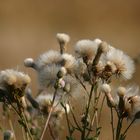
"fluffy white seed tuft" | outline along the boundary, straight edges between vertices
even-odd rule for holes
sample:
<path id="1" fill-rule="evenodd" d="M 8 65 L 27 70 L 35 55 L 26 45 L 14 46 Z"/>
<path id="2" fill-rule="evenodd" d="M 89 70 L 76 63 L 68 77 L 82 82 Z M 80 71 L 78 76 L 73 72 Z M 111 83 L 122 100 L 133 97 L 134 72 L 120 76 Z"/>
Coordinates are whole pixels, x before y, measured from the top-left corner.
<path id="1" fill-rule="evenodd" d="M 111 88 L 110 85 L 106 84 L 103 84 L 101 88 L 101 91 L 107 94 L 111 92 Z"/>
<path id="2" fill-rule="evenodd" d="M 75 57 L 70 54 L 64 53 L 62 56 L 62 60 L 63 58 L 62 62 L 62 66 L 66 68 L 68 70 L 72 71 L 76 63 L 76 61 Z"/>
<path id="3" fill-rule="evenodd" d="M 17 88 L 19 88 L 23 86 L 25 83 L 26 85 L 30 83 L 31 80 L 29 76 L 28 75 L 18 71 L 11 69 L 6 69 L 8 70 L 1 71 L 0 74 L 0 84 L 4 85 L 5 84 L 9 85 L 13 85 Z"/>
<path id="4" fill-rule="evenodd" d="M 60 70 L 63 74 L 63 76 L 67 74 L 67 71 L 65 67 L 61 67 Z"/>
<path id="5" fill-rule="evenodd" d="M 95 40 L 97 41 L 88 40 L 84 39 L 86 40 L 80 40 L 76 43 L 75 48 L 75 52 L 81 57 L 87 57 L 87 58 L 92 60 L 96 53 L 99 43 L 99 41 Z"/>
<path id="6" fill-rule="evenodd" d="M 66 44 L 67 43 L 71 40 L 70 39 L 69 35 L 68 35 L 64 33 L 57 33 L 56 37 L 58 41 L 58 42 Z"/>
<path id="7" fill-rule="evenodd" d="M 126 88 L 124 87 L 119 87 L 117 90 L 118 95 L 121 97 L 123 97 L 126 93 Z"/>
<path id="8" fill-rule="evenodd" d="M 119 76 L 123 77 L 125 79 L 131 79 L 133 74 L 135 71 L 134 61 L 127 55 L 123 53 L 124 52 L 118 49 L 116 49 L 112 47 L 110 47 L 110 48 L 106 55 L 104 59 L 106 59 L 107 63 L 109 61 L 115 65 L 116 67 L 116 74 Z"/>
<path id="9" fill-rule="evenodd" d="M 34 60 L 32 58 L 28 58 L 24 60 L 24 65 L 27 67 L 33 67 L 34 65 Z"/>
<path id="10" fill-rule="evenodd" d="M 39 69 L 40 69 L 45 66 L 47 65 L 54 64 L 59 64 L 60 62 L 61 60 L 62 62 L 62 58 L 59 52 L 57 51 L 55 51 L 51 50 L 47 52 L 39 56 L 40 57 L 36 60 L 36 64 Z"/>

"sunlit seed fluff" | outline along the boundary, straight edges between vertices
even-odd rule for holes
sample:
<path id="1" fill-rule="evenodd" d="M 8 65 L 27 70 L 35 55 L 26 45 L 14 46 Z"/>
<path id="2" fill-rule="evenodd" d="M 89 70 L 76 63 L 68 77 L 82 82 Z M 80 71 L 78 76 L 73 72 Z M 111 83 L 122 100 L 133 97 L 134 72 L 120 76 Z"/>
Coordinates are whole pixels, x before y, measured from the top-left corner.
<path id="1" fill-rule="evenodd" d="M 106 94 L 110 93 L 111 92 L 111 88 L 110 85 L 106 84 L 103 84 L 101 87 L 101 91 L 105 93 Z"/>
<path id="2" fill-rule="evenodd" d="M 131 98 L 132 110 L 134 111 L 132 113 L 134 117 L 136 114 L 136 113 L 140 112 L 140 96 L 135 96 Z M 139 119 L 140 119 L 140 118 L 139 117 Z"/>
<path id="3" fill-rule="evenodd" d="M 78 98 L 83 95 L 81 94 L 80 89 L 80 85 L 77 81 L 76 79 L 71 76 L 67 75 L 69 76 L 66 76 L 64 77 L 65 85 L 69 84 L 70 88 L 69 93 L 68 91 L 66 95 L 68 95 L 68 97 L 77 98 Z M 65 90 L 65 87 L 64 88 Z"/>
<path id="4" fill-rule="evenodd" d="M 106 63 L 107 68 L 108 66 L 113 74 L 114 73 L 115 73 L 117 69 L 114 63 L 109 61 Z"/>
<path id="5" fill-rule="evenodd" d="M 100 52 L 101 50 L 104 54 L 105 53 L 109 51 L 109 45 L 104 41 L 102 41 L 99 45 Z"/>
<path id="6" fill-rule="evenodd" d="M 103 71 L 104 67 L 103 63 L 101 62 L 103 61 L 99 61 L 97 65 L 96 66 L 97 73 L 99 73 Z"/>
<path id="7" fill-rule="evenodd" d="M 122 97 L 126 94 L 126 90 L 125 87 L 119 87 L 117 91 L 118 95 L 121 97 Z"/>
<path id="8" fill-rule="evenodd" d="M 117 101 L 114 99 L 117 99 L 113 97 L 111 93 L 110 93 L 106 94 L 106 95 L 109 107 L 115 107 L 117 105 Z"/>
<path id="9" fill-rule="evenodd" d="M 27 105 L 26 100 L 24 95 L 22 98 L 21 96 L 21 102 L 23 107 L 26 108 L 27 108 Z"/>
<path id="10" fill-rule="evenodd" d="M 53 95 L 51 94 L 41 94 L 36 97 L 36 101 L 42 106 L 50 106 L 51 104 L 52 98 L 53 100 Z M 56 103 L 56 101 L 54 104 L 55 107 Z"/>
<path id="11" fill-rule="evenodd" d="M 126 88 L 126 93 L 124 97 L 125 107 L 125 109 L 128 114 L 128 118 L 132 120 L 133 120 L 137 112 L 138 113 L 140 110 L 140 100 L 139 87 L 137 86 L 130 86 Z"/>
<path id="12" fill-rule="evenodd" d="M 76 43 L 75 48 L 75 52 L 81 57 L 87 57 L 87 58 L 92 60 L 96 53 L 98 46 L 100 42 L 101 41 L 94 40 L 96 41 L 86 40 L 80 40 Z"/>
<path id="13" fill-rule="evenodd" d="M 126 88 L 126 92 L 125 97 L 129 98 L 130 97 L 139 95 L 139 86 L 135 85 L 128 85 Z"/>
<path id="14" fill-rule="evenodd" d="M 62 62 L 62 58 L 59 52 L 51 50 L 47 52 L 39 56 L 39 57 L 35 62 L 35 63 L 40 70 L 43 66 L 44 66 L 52 64 L 59 64 L 60 62 L 61 60 Z"/>
<path id="15" fill-rule="evenodd" d="M 4 70 L 0 72 L 0 84 L 4 85 L 5 84 L 9 85 L 13 85 L 17 88 L 21 88 L 24 84 L 25 85 L 29 84 L 31 80 L 29 76 L 28 75 L 18 71 L 11 69 L 6 69 L 8 70 Z"/>
<path id="16" fill-rule="evenodd" d="M 67 70 L 72 71 L 74 69 L 76 62 L 76 61 L 75 57 L 70 54 L 65 53 L 65 54 L 62 55 L 62 60 L 63 58 L 62 62 L 62 66 L 66 68 Z"/>
<path id="17" fill-rule="evenodd" d="M 28 58 L 24 60 L 24 65 L 27 67 L 34 67 L 35 64 L 33 59 L 32 58 Z"/>
<path id="18" fill-rule="evenodd" d="M 61 67 L 60 70 L 63 74 L 63 76 L 67 74 L 67 71 L 65 67 Z"/>
<path id="19" fill-rule="evenodd" d="M 69 104 L 67 104 L 65 105 L 67 113 L 71 112 L 70 111 L 70 107 Z M 64 113 L 65 113 L 65 112 L 64 111 Z"/>
<path id="20" fill-rule="evenodd" d="M 56 37 L 58 41 L 58 42 L 66 44 L 67 43 L 71 40 L 70 39 L 69 35 L 68 35 L 64 33 L 57 33 Z"/>
<path id="21" fill-rule="evenodd" d="M 135 68 L 133 60 L 127 55 L 123 53 L 123 51 L 116 49 L 112 47 L 111 46 L 106 56 L 106 60 L 111 62 L 115 64 L 117 71 L 116 69 L 116 74 L 123 77 L 125 79 L 131 79 L 133 74 L 135 70 Z"/>
<path id="22" fill-rule="evenodd" d="M 84 64 L 83 59 L 79 58 L 80 59 L 76 59 L 76 61 L 74 69 L 74 73 L 77 75 L 83 75 L 87 69 L 87 67 L 85 63 Z"/>
<path id="23" fill-rule="evenodd" d="M 98 38 L 97 37 L 94 41 L 95 43 L 99 44 L 103 41 L 101 40 Z"/>
<path id="24" fill-rule="evenodd" d="M 61 67 L 57 74 L 57 77 L 60 78 L 61 78 L 67 74 L 67 71 L 65 67 Z"/>
<path id="25" fill-rule="evenodd" d="M 57 77 L 57 75 L 59 71 L 61 68 L 61 66 L 60 65 L 52 64 L 44 67 L 39 71 L 38 72 L 38 76 L 40 88 L 44 88 L 53 87 L 56 81 Z"/>
<path id="26" fill-rule="evenodd" d="M 105 93 L 107 99 L 107 103 L 109 107 L 115 107 L 116 106 L 118 102 L 118 98 L 115 98 L 117 97 L 111 94 L 111 89 L 110 85 L 106 84 L 103 84 L 101 88 L 101 91 Z"/>
<path id="27" fill-rule="evenodd" d="M 129 107 L 127 106 L 128 107 L 127 110 L 129 119 L 133 120 L 138 112 L 140 112 L 140 96 L 134 96 L 130 98 L 129 101 Z M 140 119 L 140 117 L 135 118 L 138 119 Z M 128 103 L 127 104 L 128 106 Z"/>

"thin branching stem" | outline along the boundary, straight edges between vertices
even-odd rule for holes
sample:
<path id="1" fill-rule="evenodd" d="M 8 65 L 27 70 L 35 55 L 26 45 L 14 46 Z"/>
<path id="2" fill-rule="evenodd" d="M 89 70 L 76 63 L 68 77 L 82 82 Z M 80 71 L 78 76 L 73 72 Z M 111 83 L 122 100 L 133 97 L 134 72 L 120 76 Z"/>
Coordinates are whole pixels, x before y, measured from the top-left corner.
<path id="1" fill-rule="evenodd" d="M 24 111 L 21 112 L 23 113 L 21 113 L 23 117 L 23 119 L 25 123 L 28 134 L 31 140 L 33 140 L 32 135 L 30 131 L 30 130 L 26 116 L 24 113 Z"/>
<path id="2" fill-rule="evenodd" d="M 26 140 L 30 140 L 29 139 L 24 127 L 22 127 L 22 129 L 23 139 L 25 140 L 28 139 Z M 22 120 L 22 119 L 21 115 L 12 103 L 10 104 L 12 107 L 13 111 L 15 111 L 15 112 L 21 120 Z M 24 132 L 23 130 L 24 128 Z M 24 133 L 25 131 L 25 135 Z M 26 135 L 26 138 L 25 137 Z"/>
<path id="3" fill-rule="evenodd" d="M 30 130 L 26 116 L 24 112 L 24 108 L 23 108 L 21 103 L 19 99 L 17 99 L 17 106 L 18 110 L 17 111 L 20 117 L 22 122 L 23 122 L 25 126 L 24 127 L 25 131 L 27 134 L 28 136 L 29 134 L 30 139 L 33 140 L 32 135 L 30 131 Z"/>
<path id="4" fill-rule="evenodd" d="M 131 122 L 123 133 L 122 135 L 125 136 L 127 132 L 132 125 L 135 121 L 137 119 L 134 118 Z"/>
<path id="5" fill-rule="evenodd" d="M 78 81 L 85 91 L 88 96 L 89 96 L 89 95 L 88 91 L 86 87 L 79 77 L 75 74 L 75 76 Z"/>
<path id="6" fill-rule="evenodd" d="M 41 135 L 40 140 L 43 140 L 44 135 L 49 123 L 50 118 L 53 111 L 53 107 L 56 96 L 57 92 L 57 88 L 54 93 L 53 98 L 51 103 L 51 107 L 49 113 L 44 127 Z"/>
<path id="7" fill-rule="evenodd" d="M 24 123 L 24 125 L 26 125 L 23 119 L 23 117 L 14 106 L 14 105 L 11 104 L 11 105 L 13 109 L 17 114 L 19 117 Z M 24 128 L 26 135 L 27 140 L 29 140 L 27 132 L 25 129 L 25 126 Z"/>
<path id="8" fill-rule="evenodd" d="M 118 120 L 116 132 L 116 140 L 119 140 L 121 133 L 122 126 L 123 118 L 121 117 L 119 117 Z"/>
<path id="9" fill-rule="evenodd" d="M 16 137 L 13 125 L 10 115 L 9 113 L 8 115 L 8 121 L 11 129 L 14 134 L 14 140 L 16 140 Z"/>
<path id="10" fill-rule="evenodd" d="M 96 110 L 95 114 L 96 122 L 96 131 L 99 127 L 99 123 L 98 116 L 98 112 Z"/>
<path id="11" fill-rule="evenodd" d="M 70 110 L 74 121 L 79 131 L 80 130 L 81 132 L 81 127 L 79 125 L 77 121 L 74 113 L 71 106 L 70 105 Z"/>
<path id="12" fill-rule="evenodd" d="M 26 140 L 27 135 L 25 136 L 24 128 L 22 126 L 22 132 L 23 140 Z M 27 139 L 28 139 L 28 138 L 27 137 Z"/>
<path id="13" fill-rule="evenodd" d="M 96 131 L 99 127 L 99 123 L 98 116 L 98 104 L 101 93 L 100 91 L 98 96 L 97 88 L 96 86 L 95 90 L 95 94 L 94 101 L 95 105 L 94 106 L 94 111 L 96 122 Z"/>
<path id="14" fill-rule="evenodd" d="M 87 120 L 89 111 L 90 105 L 92 98 L 93 92 L 95 85 L 93 84 L 92 83 L 90 92 L 88 102 L 86 109 L 85 116 L 85 120 Z M 87 125 L 86 122 L 83 126 L 83 129 L 81 133 L 81 140 L 84 140 L 85 139 L 86 129 Z"/>
<path id="15" fill-rule="evenodd" d="M 51 127 L 49 123 L 48 125 L 49 131 L 51 136 L 53 140 L 56 140 Z"/>
<path id="16" fill-rule="evenodd" d="M 104 94 L 102 101 L 101 102 L 101 106 L 99 112 L 99 122 L 100 124 L 102 110 L 103 108 L 104 103 L 105 99 L 105 95 Z"/>
<path id="17" fill-rule="evenodd" d="M 101 92 L 99 92 L 98 97 L 97 94 L 95 94 L 94 102 L 95 103 L 93 107 L 94 110 L 93 110 L 93 115 L 92 115 L 91 123 L 90 123 L 90 130 L 92 129 L 95 120 L 96 118 L 96 123 L 97 123 L 97 125 L 99 125 L 99 116 L 97 112 L 98 110 L 97 110 L 97 106 L 98 106 L 99 100 L 101 95 Z M 89 135 L 91 131 L 88 131 L 88 133 L 87 133 L 86 138 L 88 138 Z M 96 93 L 97 91 L 95 91 Z M 96 117 L 98 117 L 97 119 Z M 96 96 L 97 96 L 97 97 Z M 97 121 L 98 121 L 98 122 Z"/>
<path id="18" fill-rule="evenodd" d="M 114 119 L 113 108 L 111 106 L 110 110 L 111 116 L 111 123 L 112 135 L 113 140 L 115 139 L 114 130 Z"/>
<path id="19" fill-rule="evenodd" d="M 70 124 L 70 119 L 69 121 L 67 110 L 66 106 L 64 106 L 64 107 L 66 118 L 68 128 L 70 139 L 72 137 Z"/>
<path id="20" fill-rule="evenodd" d="M 26 134 L 28 135 L 29 133 L 30 139 L 32 140 L 32 134 L 31 136 L 30 130 L 27 124 L 28 124 L 23 116 L 23 113 L 20 108 L 18 108 L 20 111 L 18 111 L 14 105 L 10 102 L 9 102 L 13 109 L 22 121 L 23 122 L 24 122 L 25 127 L 26 125 L 26 128 L 24 127 Z M 27 139 L 29 139 L 28 136 L 27 137 Z M 19 107 L 19 106 L 18 105 L 18 107 Z M 21 114 L 20 112 L 21 111 Z M 26 131 L 26 129 L 27 129 L 27 130 Z M 27 133 L 28 133 L 28 134 L 27 134 Z"/>

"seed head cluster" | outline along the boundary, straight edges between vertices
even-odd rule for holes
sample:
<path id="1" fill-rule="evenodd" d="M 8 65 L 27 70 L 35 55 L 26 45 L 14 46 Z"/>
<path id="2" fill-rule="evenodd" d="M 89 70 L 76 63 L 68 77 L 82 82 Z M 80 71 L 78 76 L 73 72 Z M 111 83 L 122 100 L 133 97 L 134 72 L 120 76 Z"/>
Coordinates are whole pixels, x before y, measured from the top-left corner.
<path id="1" fill-rule="evenodd" d="M 59 50 L 50 50 L 40 55 L 36 59 L 30 58 L 26 58 L 24 61 L 24 66 L 29 67 L 34 69 L 38 77 L 38 84 L 39 86 L 37 95 L 32 95 L 28 85 L 30 84 L 31 80 L 27 74 L 13 69 L 8 69 L 0 71 L 0 102 L 2 102 L 6 105 L 11 105 L 20 118 L 19 122 L 25 129 L 30 137 L 34 136 L 41 140 L 38 133 L 40 128 L 38 118 L 42 116 L 47 119 L 41 138 L 43 138 L 43 134 L 48 125 L 53 139 L 58 139 L 58 130 L 61 125 L 61 121 L 65 113 L 68 124 L 70 135 L 76 130 L 81 133 L 81 140 L 86 139 L 93 129 L 94 122 L 98 127 L 99 123 L 98 112 L 101 97 L 105 98 L 108 106 L 111 110 L 112 116 L 113 119 L 113 115 L 112 111 L 116 112 L 118 119 L 118 124 L 116 132 L 112 125 L 113 133 L 116 133 L 116 140 L 125 137 L 127 130 L 122 135 L 120 126 L 121 126 L 124 119 L 130 120 L 131 122 L 129 127 L 140 118 L 140 96 L 139 87 L 134 85 L 124 86 L 119 86 L 115 91 L 112 85 L 112 80 L 117 80 L 117 82 L 124 80 L 128 80 L 132 78 L 135 71 L 135 67 L 133 59 L 126 54 L 121 50 L 111 46 L 110 44 L 100 39 L 95 39 L 91 40 L 87 39 L 83 39 L 76 42 L 74 46 L 74 53 L 67 53 L 67 46 L 70 40 L 69 34 L 61 33 L 57 33 L 56 38 L 59 44 Z M 82 99 L 86 100 L 85 105 L 85 109 L 81 118 L 81 122 L 78 122 L 74 116 L 72 102 Z M 71 123 L 69 122 L 68 113 L 71 113 L 76 126 L 72 125 L 70 128 Z M 32 127 L 31 132 L 26 123 L 28 123 Z M 91 106 L 92 108 L 94 114 L 90 114 Z M 9 131 L 4 135 L 10 135 Z M 21 114 L 25 112 L 25 116 Z M 66 139 L 74 139 L 72 137 Z M 95 129 L 98 131 L 99 127 Z M 34 130 L 38 127 L 37 131 Z"/>

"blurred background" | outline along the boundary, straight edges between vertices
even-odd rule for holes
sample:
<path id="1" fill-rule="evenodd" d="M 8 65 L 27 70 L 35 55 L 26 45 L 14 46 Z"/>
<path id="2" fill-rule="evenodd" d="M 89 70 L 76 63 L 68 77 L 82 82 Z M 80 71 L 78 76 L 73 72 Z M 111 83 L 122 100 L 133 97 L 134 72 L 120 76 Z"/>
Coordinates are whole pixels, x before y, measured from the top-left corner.
<path id="1" fill-rule="evenodd" d="M 34 0 L 0 0 L 0 70 L 8 68 L 18 68 L 19 70 L 23 70 L 31 75 L 32 79 L 32 84 L 31 86 L 34 92 L 35 92 L 37 88 L 36 75 L 32 70 L 28 70 L 24 68 L 23 63 L 24 59 L 28 57 L 36 58 L 42 53 L 50 49 L 60 49 L 56 40 L 56 33 L 60 32 L 64 32 L 70 35 L 71 39 L 69 46 L 69 51 L 73 51 L 73 46 L 77 40 L 82 39 L 92 39 L 99 38 L 106 41 L 112 45 L 125 51 L 129 56 L 136 57 L 140 52 L 140 48 L 139 44 L 140 38 L 140 1 L 138 0 L 99 0 Z M 106 122 L 109 121 L 109 117 L 105 111 L 104 116 L 103 126 L 101 134 L 101 140 L 111 140 L 109 133 L 111 130 L 109 125 L 106 126 Z M 140 124 L 132 127 L 128 136 L 128 140 L 134 139 L 135 140 L 139 140 L 140 135 L 139 131 L 140 127 Z M 136 66 L 136 72 L 132 81 L 137 82 L 140 86 L 140 79 L 139 74 L 140 66 Z"/>

